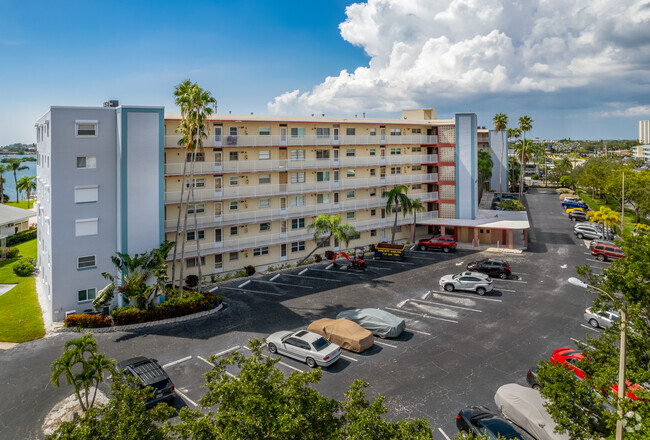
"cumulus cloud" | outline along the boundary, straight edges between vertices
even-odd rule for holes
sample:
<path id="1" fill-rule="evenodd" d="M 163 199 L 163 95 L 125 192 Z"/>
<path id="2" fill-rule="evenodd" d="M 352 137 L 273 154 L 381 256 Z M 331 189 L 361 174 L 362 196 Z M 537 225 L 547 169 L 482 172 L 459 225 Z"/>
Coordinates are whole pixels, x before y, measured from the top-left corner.
<path id="1" fill-rule="evenodd" d="M 619 0 L 614 9 L 610 0 L 535 0 L 528 2 L 517 0 L 368 0 L 367 3 L 355 3 L 346 8 L 347 19 L 339 25 L 342 38 L 365 51 L 370 58 L 369 64 L 328 77 L 310 90 L 285 92 L 268 104 L 268 110 L 275 114 L 365 110 L 380 112 L 394 112 L 404 108 L 434 104 L 460 98 L 468 100 L 491 95 L 514 95 L 531 92 L 542 93 L 604 89 L 616 84 L 630 84 L 649 92 L 648 69 L 650 65 L 650 8 L 646 0 Z"/>
<path id="2" fill-rule="evenodd" d="M 621 104 L 616 104 L 612 106 L 619 107 L 613 110 L 594 113 L 593 116 L 604 117 L 641 117 L 650 115 L 650 105 L 625 106 Z"/>

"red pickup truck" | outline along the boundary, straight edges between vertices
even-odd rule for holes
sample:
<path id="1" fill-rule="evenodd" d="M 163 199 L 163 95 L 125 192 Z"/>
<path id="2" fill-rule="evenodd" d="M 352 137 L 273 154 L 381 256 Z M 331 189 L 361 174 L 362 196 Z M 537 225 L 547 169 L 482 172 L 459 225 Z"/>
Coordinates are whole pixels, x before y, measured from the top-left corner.
<path id="1" fill-rule="evenodd" d="M 450 235 L 437 235 L 427 239 L 423 239 L 419 240 L 418 245 L 419 250 L 423 251 L 430 250 L 441 250 L 446 253 L 456 249 L 456 243 L 454 237 Z"/>

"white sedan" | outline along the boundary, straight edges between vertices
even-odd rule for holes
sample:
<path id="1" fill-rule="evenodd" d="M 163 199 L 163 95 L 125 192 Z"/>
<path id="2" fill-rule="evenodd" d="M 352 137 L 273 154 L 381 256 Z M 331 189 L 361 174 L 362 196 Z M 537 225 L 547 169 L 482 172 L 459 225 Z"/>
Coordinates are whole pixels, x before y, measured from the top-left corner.
<path id="1" fill-rule="evenodd" d="M 311 368 L 318 366 L 325 367 L 330 365 L 337 361 L 341 354 L 341 349 L 338 345 L 331 343 L 321 336 L 315 333 L 305 330 L 301 330 L 297 332 L 285 331 L 281 331 L 271 334 L 267 339 L 267 345 L 269 352 L 282 354 L 306 363 Z"/>
<path id="2" fill-rule="evenodd" d="M 479 272 L 468 272 L 470 271 L 457 274 L 452 274 L 446 275 L 440 278 L 439 283 L 440 287 L 449 292 L 456 290 L 460 290 L 473 291 L 482 296 L 493 290 L 493 286 L 492 279 L 488 276 Z"/>

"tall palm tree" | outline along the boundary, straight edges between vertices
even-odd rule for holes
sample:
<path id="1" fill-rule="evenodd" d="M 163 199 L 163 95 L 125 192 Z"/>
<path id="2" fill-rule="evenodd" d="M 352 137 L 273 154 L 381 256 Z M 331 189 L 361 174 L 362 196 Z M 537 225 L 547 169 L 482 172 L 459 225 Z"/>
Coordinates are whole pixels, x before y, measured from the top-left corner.
<path id="1" fill-rule="evenodd" d="M 532 125 L 533 121 L 531 117 L 525 115 L 519 118 L 519 129 L 521 130 L 523 142 L 522 157 L 522 170 L 520 180 L 519 196 L 519 200 L 522 200 L 524 183 L 525 169 L 525 163 L 523 160 L 525 153 L 525 137 L 526 133 L 532 129 Z"/>
<path id="2" fill-rule="evenodd" d="M 603 237 L 606 237 L 606 228 L 610 228 L 614 226 L 620 224 L 620 218 L 618 212 L 614 211 L 610 208 L 601 205 L 599 211 L 589 211 L 586 216 L 589 221 L 594 222 L 602 226 L 602 233 Z"/>
<path id="3" fill-rule="evenodd" d="M 89 403 L 88 392 L 86 392 L 85 399 L 85 404 L 81 397 L 81 388 L 88 390 L 92 379 L 90 373 L 92 369 L 87 363 L 86 354 L 92 355 L 96 350 L 97 346 L 96 342 L 91 333 L 87 333 L 79 339 L 66 341 L 64 345 L 64 352 L 61 357 L 54 362 L 51 366 L 53 372 L 51 376 L 51 381 L 55 387 L 59 387 L 59 381 L 62 374 L 65 378 L 67 383 L 74 386 L 76 395 L 83 411 L 86 411 L 89 407 Z M 75 373 L 77 363 L 81 365 L 81 373 Z"/>
<path id="4" fill-rule="evenodd" d="M 12 171 L 13 173 L 16 188 L 17 196 L 17 201 L 20 201 L 19 196 L 18 187 L 17 171 L 28 170 L 29 168 L 23 164 L 24 160 L 17 158 L 6 158 L 2 159 L 2 163 L 5 163 L 8 171 Z"/>
<path id="5" fill-rule="evenodd" d="M 492 155 L 490 150 L 482 150 L 478 152 L 477 165 L 478 165 L 479 185 L 479 200 L 481 199 L 483 190 L 484 182 L 489 180 L 492 175 L 493 164 Z"/>
<path id="6" fill-rule="evenodd" d="M 5 179 L 3 175 L 7 170 L 7 166 L 4 164 L 0 164 L 0 203 L 5 203 L 4 191 L 4 187 Z"/>
<path id="7" fill-rule="evenodd" d="M 403 214 L 405 216 L 407 212 L 410 201 L 407 195 L 408 189 L 405 185 L 395 185 L 387 194 L 386 210 L 390 213 L 393 209 L 395 213 L 394 227 L 393 225 L 391 243 L 394 243 L 394 239 L 397 225 L 398 212 L 401 205 Z"/>
<path id="8" fill-rule="evenodd" d="M 415 229 L 417 225 L 417 212 L 422 212 L 426 211 L 426 207 L 419 198 L 411 200 L 408 205 L 408 211 L 413 214 L 413 223 L 412 242 L 415 243 Z"/>
<path id="9" fill-rule="evenodd" d="M 107 371 L 114 375 L 116 371 L 116 361 L 108 357 L 103 353 L 98 354 L 94 354 L 89 361 L 89 366 L 91 369 L 91 379 L 95 387 L 92 399 L 90 403 L 89 407 L 93 407 L 95 400 L 99 383 L 103 382 L 104 378 L 105 378 L 104 371 Z"/>
<path id="10" fill-rule="evenodd" d="M 500 158 L 499 179 L 499 189 L 500 193 L 503 193 L 502 180 L 502 172 L 501 172 L 503 165 L 503 156 L 506 145 L 505 142 L 505 137 L 508 121 L 508 117 L 503 113 L 499 113 L 494 116 L 493 121 L 496 133 L 497 135 L 500 131 L 502 135 L 502 145 Z"/>
<path id="11" fill-rule="evenodd" d="M 339 242 L 344 242 L 347 249 L 351 239 L 358 234 L 354 227 L 346 223 L 342 223 L 339 214 L 330 215 L 326 214 L 320 214 L 311 225 L 307 226 L 309 230 L 313 230 L 313 240 L 317 246 L 305 257 L 297 264 L 300 265 L 306 260 L 318 249 L 326 245 L 333 238 Z"/>
<path id="12" fill-rule="evenodd" d="M 26 193 L 27 203 L 27 207 L 29 210 L 29 204 L 32 192 L 36 190 L 36 180 L 35 176 L 22 176 L 18 181 L 16 187 L 18 191 L 23 191 Z"/>

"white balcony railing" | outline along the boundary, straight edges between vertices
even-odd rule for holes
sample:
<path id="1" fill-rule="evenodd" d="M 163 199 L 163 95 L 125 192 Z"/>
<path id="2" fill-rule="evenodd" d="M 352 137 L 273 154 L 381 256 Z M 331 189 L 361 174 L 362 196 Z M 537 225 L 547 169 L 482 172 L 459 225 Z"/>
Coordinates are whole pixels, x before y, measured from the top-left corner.
<path id="1" fill-rule="evenodd" d="M 217 254 L 221 253 L 274 245 L 299 241 L 313 242 L 313 234 L 305 229 L 296 231 L 292 231 L 285 233 L 257 234 L 235 239 L 216 242 L 200 242 L 201 255 Z M 394 226 L 394 216 L 389 216 L 375 220 L 357 221 L 347 221 L 359 232 L 376 229 L 388 228 Z M 191 242 L 185 244 L 185 258 L 189 258 L 197 256 L 197 246 L 195 242 Z M 426 221 L 434 218 L 438 218 L 438 211 L 430 211 L 417 214 L 418 221 Z M 411 214 L 404 216 L 400 214 L 397 221 L 398 226 L 413 223 L 413 218 Z M 173 250 L 168 254 L 173 256 Z"/>
<path id="2" fill-rule="evenodd" d="M 206 173 L 229 173 L 275 171 L 298 171 L 308 169 L 330 169 L 335 168 L 404 165 L 412 164 L 417 165 L 427 163 L 437 163 L 438 155 L 405 155 L 370 156 L 362 157 L 345 157 L 325 159 L 286 160 L 248 160 L 213 162 L 195 162 L 194 167 L 195 174 Z M 165 168 L 165 175 L 182 175 L 184 163 L 166 163 Z M 186 173 L 190 173 L 190 165 L 188 163 Z"/>
<path id="3" fill-rule="evenodd" d="M 438 144 L 438 136 L 421 135 L 381 136 L 360 135 L 352 136 L 342 135 L 325 137 L 314 135 L 306 135 L 298 137 L 275 135 L 244 135 L 231 136 L 225 135 L 216 136 L 211 135 L 203 141 L 204 147 L 255 147 L 288 146 L 328 146 L 351 145 L 430 145 Z M 177 143 L 181 139 L 181 135 L 165 135 L 165 146 L 169 148 L 182 148 Z"/>
<path id="4" fill-rule="evenodd" d="M 314 216 L 322 214 L 333 214 L 368 209 L 386 207 L 386 198 L 377 197 L 363 200 L 350 200 L 339 203 L 322 204 L 299 207 L 290 207 L 284 210 L 280 209 L 263 209 L 239 213 L 225 213 L 219 216 L 205 215 L 197 215 L 196 224 L 191 213 L 188 217 L 188 223 L 187 230 L 201 229 L 262 222 Z M 412 198 L 418 198 L 423 202 L 432 202 L 438 200 L 438 191 L 428 193 L 413 193 Z M 165 221 L 165 232 L 172 232 L 176 230 L 177 219 L 169 219 Z"/>
<path id="5" fill-rule="evenodd" d="M 273 184 L 253 185 L 245 184 L 241 186 L 221 188 L 220 190 L 200 188 L 194 188 L 194 202 L 200 202 L 209 201 L 260 197 L 295 194 L 304 194 L 314 192 L 329 192 L 373 187 L 392 186 L 399 184 L 429 183 L 438 181 L 438 173 L 426 174 L 391 175 L 383 177 L 361 178 L 348 178 L 338 181 L 312 182 L 288 184 Z M 165 192 L 165 203 L 178 203 L 181 195 L 180 191 Z"/>

